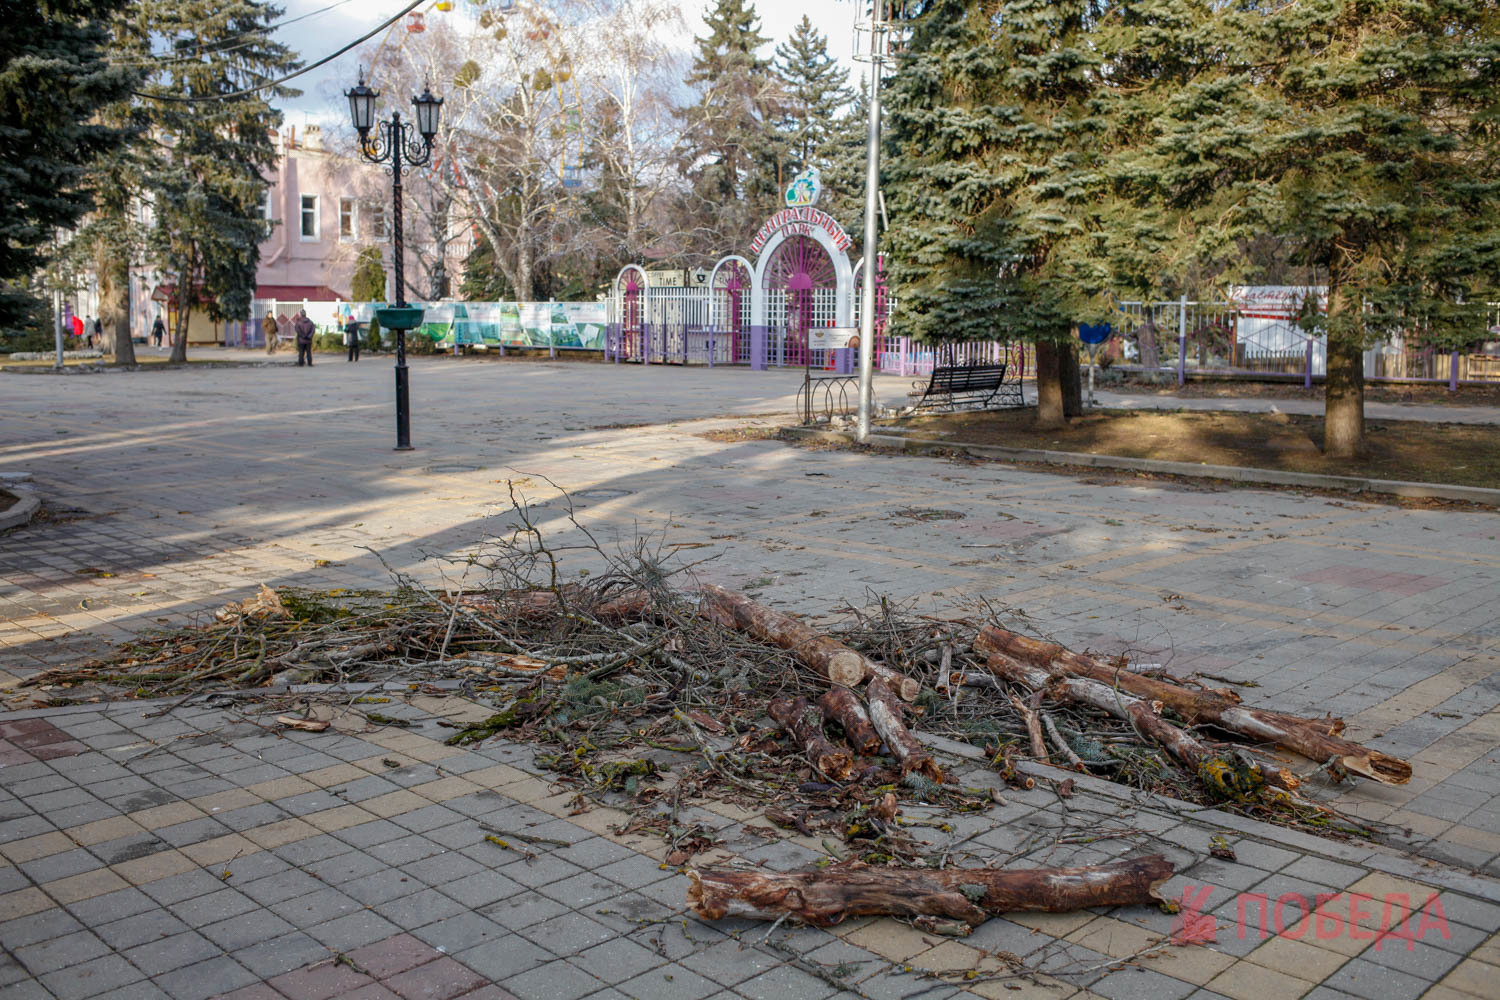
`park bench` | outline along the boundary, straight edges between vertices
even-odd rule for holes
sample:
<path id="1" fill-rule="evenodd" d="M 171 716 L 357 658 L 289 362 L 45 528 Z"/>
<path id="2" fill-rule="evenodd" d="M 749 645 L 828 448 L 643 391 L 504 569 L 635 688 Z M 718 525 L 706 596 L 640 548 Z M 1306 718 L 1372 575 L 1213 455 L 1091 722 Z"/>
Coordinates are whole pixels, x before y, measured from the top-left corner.
<path id="1" fill-rule="evenodd" d="M 928 380 L 913 382 L 914 390 L 910 395 L 918 398 L 913 410 L 932 409 L 954 411 L 963 408 L 988 409 L 1022 405 L 1019 383 L 1005 383 L 1007 364 L 988 365 L 936 366 Z"/>

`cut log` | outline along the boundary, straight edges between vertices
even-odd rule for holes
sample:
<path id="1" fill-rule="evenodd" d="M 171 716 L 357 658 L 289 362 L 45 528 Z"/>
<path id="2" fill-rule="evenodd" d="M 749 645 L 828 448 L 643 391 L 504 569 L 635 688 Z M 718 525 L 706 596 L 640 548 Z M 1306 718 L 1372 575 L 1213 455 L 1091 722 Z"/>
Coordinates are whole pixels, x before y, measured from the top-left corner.
<path id="1" fill-rule="evenodd" d="M 1088 705 L 1130 722 L 1141 737 L 1158 744 L 1211 788 L 1226 799 L 1243 800 L 1255 797 L 1265 784 L 1290 794 L 1297 786 L 1299 780 L 1284 770 L 1265 766 L 1255 762 L 1246 763 L 1217 752 L 1159 715 L 1161 707 L 1091 679 L 1052 674 L 1042 668 L 1023 663 L 999 653 L 991 653 L 985 665 L 996 677 L 1038 691 L 1046 691 L 1058 699 Z"/>
<path id="2" fill-rule="evenodd" d="M 702 589 L 704 609 L 712 619 L 791 652 L 797 659 L 833 683 L 853 687 L 870 678 L 880 678 L 909 701 L 920 693 L 920 684 L 891 668 L 870 659 L 832 638 L 821 634 L 801 621 L 762 605 L 743 595 L 709 584 Z"/>
<path id="3" fill-rule="evenodd" d="M 1029 706 L 1018 697 L 1011 695 L 1008 699 L 1021 717 L 1026 727 L 1033 758 L 1044 763 L 1050 763 L 1050 757 L 1045 746 L 1038 714 L 1033 706 Z"/>
<path id="4" fill-rule="evenodd" d="M 851 917 L 880 915 L 942 917 L 975 926 L 994 914 L 1012 911 L 1068 912 L 1092 907 L 1148 904 L 1160 901 L 1159 887 L 1173 875 L 1173 865 L 1159 854 L 1091 867 L 1020 870 L 978 869 L 918 870 L 869 866 L 855 861 L 816 871 L 781 873 L 715 868 L 689 871 L 688 902 L 698 916 L 712 921 L 726 917 L 771 920 L 787 917 L 821 927 L 834 926 Z"/>
<path id="5" fill-rule="evenodd" d="M 1192 689 L 1140 674 L 1069 650 L 1058 644 L 1032 638 L 989 624 L 980 631 L 974 646 L 979 653 L 1001 653 L 1020 662 L 1072 676 L 1088 678 L 1165 706 L 1190 725 L 1213 725 L 1252 739 L 1273 743 L 1323 764 L 1335 760 L 1347 771 L 1387 784 L 1404 784 L 1411 778 L 1411 763 L 1338 737 L 1345 725 L 1340 718 L 1311 719 L 1274 711 L 1245 707 L 1232 695 Z"/>
<path id="6" fill-rule="evenodd" d="M 905 707 L 892 690 L 879 678 L 870 681 L 866 690 L 869 707 L 869 715 L 873 726 L 893 755 L 900 763 L 903 775 L 915 772 L 920 774 L 940 784 L 945 780 L 942 770 L 906 727 L 904 720 Z"/>
<path id="7" fill-rule="evenodd" d="M 641 619 L 652 605 L 651 595 L 647 591 L 638 589 L 620 591 L 601 600 L 593 591 L 576 584 L 565 584 L 560 589 L 562 599 L 551 589 L 479 592 L 461 595 L 460 606 L 492 613 L 526 618 L 553 615 L 567 608 L 589 613 L 605 622 L 631 621 Z"/>
<path id="8" fill-rule="evenodd" d="M 853 773 L 853 755 L 848 751 L 834 746 L 826 737 L 822 730 L 822 715 L 819 709 L 810 706 L 806 698 L 800 697 L 793 699 L 773 699 L 767 707 L 768 715 L 789 733 L 817 771 L 833 781 L 846 781 Z"/>
<path id="9" fill-rule="evenodd" d="M 857 753 L 868 756 L 877 753 L 883 741 L 875 730 L 863 705 L 849 688 L 835 684 L 817 701 L 826 720 L 837 723 L 841 727 L 850 745 Z"/>

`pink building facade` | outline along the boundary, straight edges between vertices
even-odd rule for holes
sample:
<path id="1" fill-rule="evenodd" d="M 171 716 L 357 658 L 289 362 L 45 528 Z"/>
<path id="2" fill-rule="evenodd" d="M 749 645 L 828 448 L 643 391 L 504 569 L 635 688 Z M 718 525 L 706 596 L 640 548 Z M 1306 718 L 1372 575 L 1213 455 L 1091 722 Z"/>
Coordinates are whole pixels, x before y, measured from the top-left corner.
<path id="1" fill-rule="evenodd" d="M 263 213 L 274 224 L 269 237 L 262 243 L 253 316 L 255 323 L 270 310 L 295 313 L 299 302 L 349 301 L 357 256 L 364 247 L 380 248 L 387 277 L 385 299 L 392 300 L 392 189 L 389 168 L 356 160 L 327 148 L 318 125 L 301 129 L 290 127 L 276 137 L 280 156 L 271 178 Z M 437 260 L 442 259 L 450 290 L 455 289 L 472 240 L 452 236 L 457 229 L 441 209 L 441 196 L 419 171 L 404 173 L 405 269 L 408 299 L 434 299 L 431 279 Z M 157 315 L 171 324 L 166 294 L 173 279 L 148 268 L 137 268 L 132 276 L 132 325 L 136 338 L 145 337 Z M 190 343 L 239 343 L 245 339 L 240 324 L 230 323 L 228 331 L 196 315 L 190 321 Z M 450 235 L 441 242 L 433 237 L 440 230 Z"/>

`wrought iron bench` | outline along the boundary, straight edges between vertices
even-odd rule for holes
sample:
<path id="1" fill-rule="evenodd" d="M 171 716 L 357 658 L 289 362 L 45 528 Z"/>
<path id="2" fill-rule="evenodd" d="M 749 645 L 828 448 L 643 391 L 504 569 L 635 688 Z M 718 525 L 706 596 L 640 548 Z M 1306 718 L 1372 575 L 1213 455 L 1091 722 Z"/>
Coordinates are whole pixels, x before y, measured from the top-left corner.
<path id="1" fill-rule="evenodd" d="M 914 390 L 910 395 L 918 398 L 913 410 L 931 409 L 954 411 L 960 408 L 994 409 L 1024 405 L 1019 382 L 1006 382 L 1007 363 L 992 365 L 936 366 L 928 380 L 913 382 Z"/>

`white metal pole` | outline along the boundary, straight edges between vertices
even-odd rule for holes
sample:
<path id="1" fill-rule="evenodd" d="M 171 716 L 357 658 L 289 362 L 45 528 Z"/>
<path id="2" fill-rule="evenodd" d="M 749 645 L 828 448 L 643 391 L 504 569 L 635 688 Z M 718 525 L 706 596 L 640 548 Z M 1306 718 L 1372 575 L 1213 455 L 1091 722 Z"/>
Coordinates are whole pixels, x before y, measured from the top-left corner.
<path id="1" fill-rule="evenodd" d="M 54 304 L 55 363 L 55 367 L 61 369 L 64 365 L 64 345 L 62 303 L 62 293 L 58 290 L 54 290 L 53 298 Z"/>
<path id="2" fill-rule="evenodd" d="M 870 434 L 873 405 L 873 370 L 876 298 L 875 278 L 878 271 L 879 152 L 880 142 L 880 91 L 883 0 L 873 0 L 871 12 L 871 67 L 869 83 L 866 180 L 863 251 L 865 259 L 863 286 L 861 290 L 860 361 L 856 440 L 865 442 Z"/>

